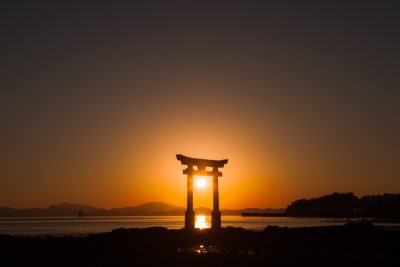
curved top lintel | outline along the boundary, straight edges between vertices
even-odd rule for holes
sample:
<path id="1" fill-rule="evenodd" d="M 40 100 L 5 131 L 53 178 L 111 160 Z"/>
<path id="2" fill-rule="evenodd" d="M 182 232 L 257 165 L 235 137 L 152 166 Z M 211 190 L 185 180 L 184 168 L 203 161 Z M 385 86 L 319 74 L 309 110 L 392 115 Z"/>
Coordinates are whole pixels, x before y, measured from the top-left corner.
<path id="1" fill-rule="evenodd" d="M 217 168 L 222 167 L 228 162 L 228 159 L 218 160 L 201 159 L 188 157 L 180 154 L 177 154 L 176 157 L 181 163 L 183 165 L 189 165 L 202 166 L 213 167 Z"/>

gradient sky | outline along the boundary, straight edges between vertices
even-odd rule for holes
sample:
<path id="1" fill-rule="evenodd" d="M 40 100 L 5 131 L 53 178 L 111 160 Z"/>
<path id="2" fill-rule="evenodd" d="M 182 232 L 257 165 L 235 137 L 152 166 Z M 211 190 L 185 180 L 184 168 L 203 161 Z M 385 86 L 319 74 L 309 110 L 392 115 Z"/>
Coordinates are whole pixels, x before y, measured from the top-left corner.
<path id="1" fill-rule="evenodd" d="M 354 192 L 358 195 L 400 191 L 400 5 L 394 1 L 314 1 L 190 1 L 6 1 L 0 3 L 0 102 L 0 206 L 25 207 L 45 207 L 51 204 L 68 201 L 108 208 L 135 205 L 148 201 L 161 201 L 181 206 L 186 205 L 186 178 L 174 154 L 179 153 L 194 157 L 229 160 L 220 179 L 220 208 L 269 207 L 284 207 L 295 199 L 322 195 L 333 192 Z M 209 186 L 203 190 L 195 189 L 195 206 L 211 206 L 212 194 Z"/>

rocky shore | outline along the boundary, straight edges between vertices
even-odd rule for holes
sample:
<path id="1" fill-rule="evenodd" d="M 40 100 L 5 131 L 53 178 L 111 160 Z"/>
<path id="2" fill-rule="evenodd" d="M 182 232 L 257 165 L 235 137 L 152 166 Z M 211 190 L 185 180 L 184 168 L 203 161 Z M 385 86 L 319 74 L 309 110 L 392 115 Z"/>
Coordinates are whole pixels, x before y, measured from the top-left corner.
<path id="1" fill-rule="evenodd" d="M 117 229 L 108 233 L 77 237 L 16 237 L 4 235 L 0 235 L 0 257 L 5 266 L 247 266 L 391 266 L 400 266 L 400 231 L 388 231 L 369 223 L 352 223 L 343 226 L 298 228 L 290 228 L 268 227 L 261 232 L 229 227 L 218 230 L 211 229 L 190 231 L 184 230 L 169 230 L 165 228 L 127 229 Z"/>

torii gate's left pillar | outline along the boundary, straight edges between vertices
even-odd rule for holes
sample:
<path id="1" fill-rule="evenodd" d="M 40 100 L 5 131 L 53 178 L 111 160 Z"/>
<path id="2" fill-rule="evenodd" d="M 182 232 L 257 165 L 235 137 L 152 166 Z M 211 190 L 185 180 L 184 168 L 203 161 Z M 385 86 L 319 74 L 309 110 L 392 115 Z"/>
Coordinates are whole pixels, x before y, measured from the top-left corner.
<path id="1" fill-rule="evenodd" d="M 193 207 L 193 166 L 189 165 L 187 169 L 187 209 L 185 213 L 185 228 L 188 229 L 193 229 L 195 226 L 195 215 Z"/>

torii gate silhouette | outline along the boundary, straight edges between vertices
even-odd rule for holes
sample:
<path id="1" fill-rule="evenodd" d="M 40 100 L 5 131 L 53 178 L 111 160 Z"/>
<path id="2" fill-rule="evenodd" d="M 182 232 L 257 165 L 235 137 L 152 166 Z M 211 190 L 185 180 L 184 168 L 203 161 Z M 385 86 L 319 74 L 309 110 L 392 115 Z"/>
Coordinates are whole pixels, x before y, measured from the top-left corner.
<path id="1" fill-rule="evenodd" d="M 218 181 L 218 177 L 222 176 L 222 172 L 219 171 L 218 168 L 222 168 L 228 161 L 228 159 L 220 160 L 213 160 L 193 158 L 189 157 L 177 153 L 176 157 L 181 163 L 183 165 L 187 165 L 187 168 L 183 170 L 183 174 L 187 174 L 187 206 L 185 214 L 185 229 L 195 229 L 195 214 L 193 208 L 193 175 L 209 176 L 213 176 L 213 199 L 212 222 L 212 228 L 215 229 L 221 228 L 221 213 L 219 209 L 219 200 Z M 212 167 L 212 171 L 207 171 L 205 167 Z"/>

